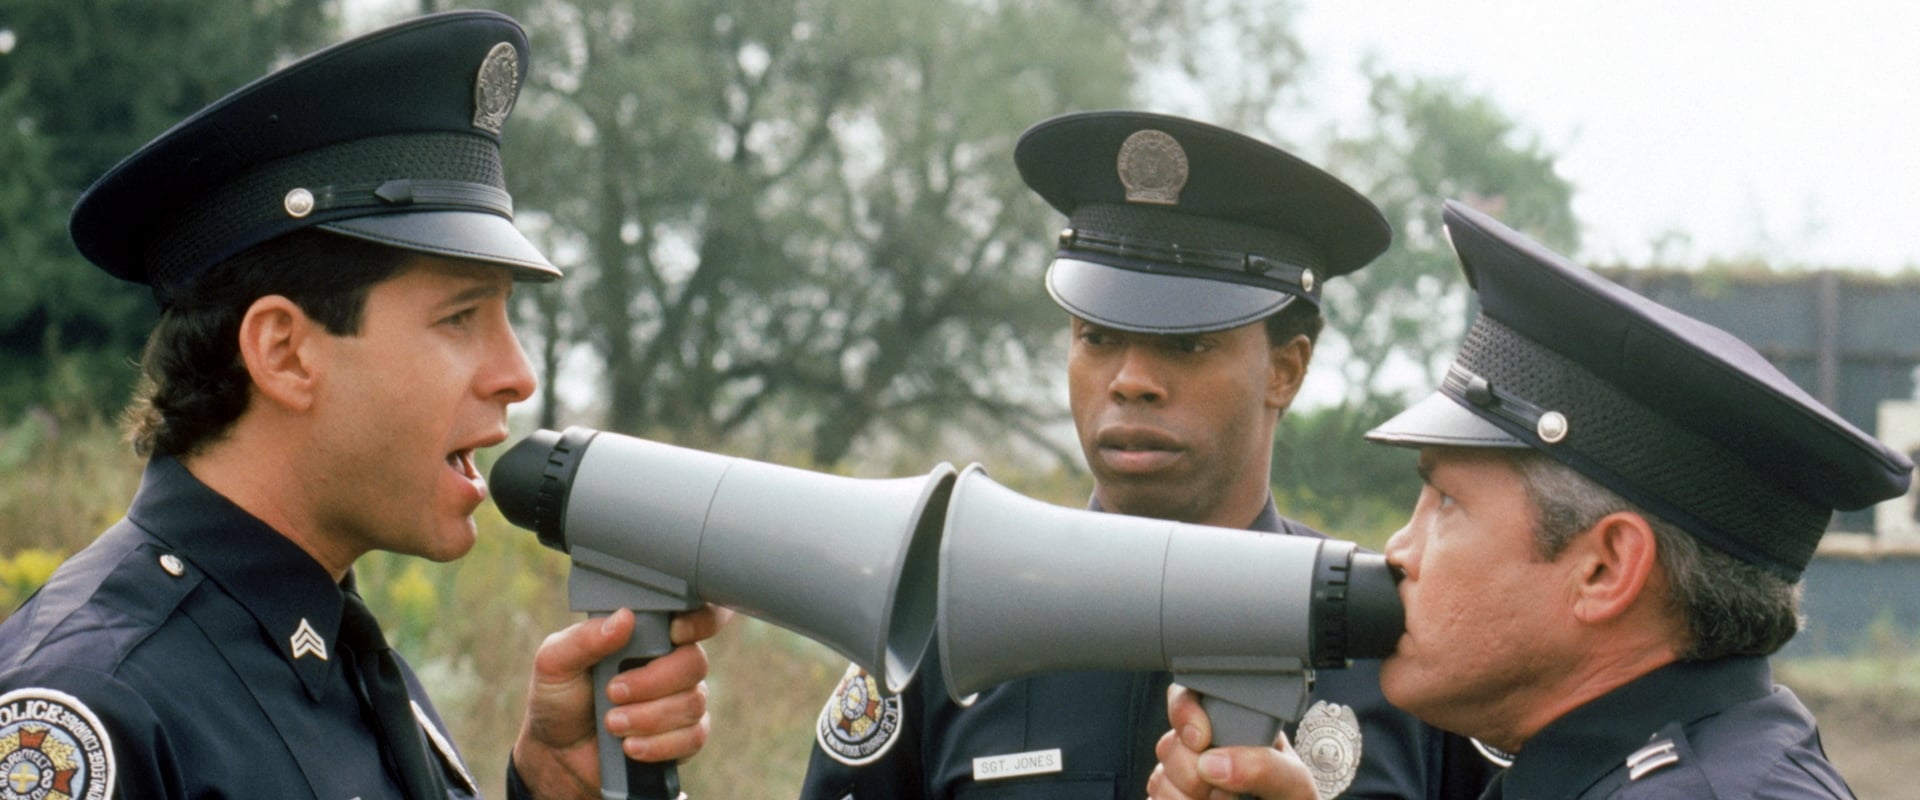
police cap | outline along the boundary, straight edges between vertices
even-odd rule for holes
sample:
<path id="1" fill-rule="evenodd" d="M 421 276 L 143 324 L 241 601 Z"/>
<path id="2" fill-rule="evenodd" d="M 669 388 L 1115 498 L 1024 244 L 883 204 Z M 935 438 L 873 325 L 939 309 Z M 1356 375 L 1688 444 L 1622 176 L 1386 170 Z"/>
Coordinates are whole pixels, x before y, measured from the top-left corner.
<path id="1" fill-rule="evenodd" d="M 1626 290 L 1464 205 L 1449 201 L 1442 220 L 1481 307 L 1439 391 L 1368 433 L 1368 439 L 1392 445 L 1529 448 L 1543 452 L 1722 552 L 1790 579 L 1803 572 L 1835 510 L 1855 510 L 1907 491 L 1913 463 L 1818 403 L 1740 339 Z"/>
<path id="2" fill-rule="evenodd" d="M 1318 306 L 1323 280 L 1356 270 L 1383 252 L 1391 240 L 1390 227 L 1374 204 L 1333 176 L 1271 145 L 1222 128 L 1174 116 L 1132 111 L 1072 113 L 1038 123 L 1023 134 L 1014 149 L 1017 166 L 1028 186 L 1070 218 L 1045 281 L 1054 300 L 1073 315 L 1116 329 L 1152 333 L 1185 333 L 1225 329 L 1261 320 L 1299 298 Z"/>
<path id="3" fill-rule="evenodd" d="M 561 274 L 514 226 L 500 158 L 500 131 L 523 83 L 528 51 L 526 36 L 515 20 L 495 12 L 461 11 L 421 17 L 325 48 L 242 87 L 169 129 L 109 171 L 81 196 L 70 219 L 70 233 L 81 254 L 114 276 L 151 286 L 163 305 L 173 290 L 213 265 L 263 241 L 310 226 L 411 251 L 504 265 L 523 278 L 550 279 Z"/>

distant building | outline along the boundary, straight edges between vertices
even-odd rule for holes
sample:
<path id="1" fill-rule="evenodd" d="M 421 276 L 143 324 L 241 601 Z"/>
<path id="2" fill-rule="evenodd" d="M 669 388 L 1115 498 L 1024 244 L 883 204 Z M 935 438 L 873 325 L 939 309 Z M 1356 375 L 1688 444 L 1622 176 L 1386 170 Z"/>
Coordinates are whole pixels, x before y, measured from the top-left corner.
<path id="1" fill-rule="evenodd" d="M 1723 329 L 1748 342 L 1797 383 L 1850 422 L 1902 452 L 1920 452 L 1920 275 L 1887 276 L 1836 271 L 1786 273 L 1721 271 L 1687 272 L 1615 268 L 1599 270 L 1611 279 L 1665 305 Z M 1836 514 L 1820 553 L 1804 573 L 1806 629 L 1781 651 L 1783 658 L 1881 653 L 1892 642 L 1920 642 L 1920 489 L 1870 509 Z"/>
<path id="2" fill-rule="evenodd" d="M 1892 276 L 1829 270 L 1785 273 L 1727 270 L 1687 272 L 1652 269 L 1609 268 L 1598 270 L 1611 279 L 1673 309 L 1722 328 L 1749 343 L 1809 393 L 1861 429 L 1875 434 L 1903 452 L 1920 448 L 1920 418 L 1908 424 L 1897 418 L 1883 431 L 1883 404 L 1920 406 L 1915 384 L 1920 365 L 1920 274 Z M 1875 509 L 1837 513 L 1831 531 L 1871 535 L 1877 530 Z M 1914 499 L 1908 496 L 1884 504 L 1907 521 L 1890 535 L 1904 539 L 1909 530 L 1920 545 L 1920 526 L 1914 526 Z"/>

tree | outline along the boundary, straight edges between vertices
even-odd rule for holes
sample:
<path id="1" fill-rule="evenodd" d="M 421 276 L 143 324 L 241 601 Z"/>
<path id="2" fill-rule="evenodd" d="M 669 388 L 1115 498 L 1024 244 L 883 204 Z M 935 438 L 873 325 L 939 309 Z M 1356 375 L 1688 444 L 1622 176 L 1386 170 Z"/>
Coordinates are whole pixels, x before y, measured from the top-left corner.
<path id="1" fill-rule="evenodd" d="M 1038 355 L 1058 339 L 1059 315 L 1038 288 L 1057 215 L 1028 193 L 1011 166 L 1011 144 L 1025 126 L 1066 109 L 1122 105 L 1132 75 L 1122 35 L 1111 19 L 1068 3 L 981 4 L 959 0 L 906 4 L 872 0 L 758 2 L 750 14 L 719 0 L 680 0 L 639 7 L 617 0 L 529 3 L 513 12 L 533 27 L 537 65 L 508 140 L 516 195 L 573 277 L 532 294 L 521 310 L 542 319 L 542 336 L 575 338 L 604 364 L 605 427 L 711 445 L 743 432 L 802 428 L 814 463 L 833 465 L 876 429 L 912 436 L 967 420 L 1048 443 L 1037 427 L 1059 413 L 1025 387 L 1056 367 Z M 551 376 L 569 345 L 549 339 L 538 344 Z"/>
<path id="2" fill-rule="evenodd" d="M 1308 498 L 1329 518 L 1364 527 L 1401 519 L 1418 489 L 1404 454 L 1362 444 L 1363 433 L 1438 385 L 1465 329 L 1468 296 L 1459 264 L 1439 229 L 1440 205 L 1446 198 L 1467 202 L 1556 249 L 1570 252 L 1577 246 L 1578 230 L 1571 208 L 1573 186 L 1554 171 L 1554 157 L 1488 99 L 1470 94 L 1451 81 L 1398 78 L 1369 68 L 1373 122 L 1365 136 L 1335 141 L 1327 165 L 1379 205 L 1396 231 L 1392 248 L 1365 269 L 1328 283 L 1324 296 L 1329 330 L 1314 366 L 1337 371 L 1346 391 L 1340 405 L 1291 415 L 1289 431 L 1276 446 L 1275 481 L 1289 493 Z M 1353 522 L 1355 514 L 1374 516 L 1372 522 Z"/>
<path id="3" fill-rule="evenodd" d="M 0 53 L 0 220 L 0 252 L 6 259 L 0 287 L 0 414 L 11 416 L 33 405 L 73 414 L 104 413 L 123 403 L 136 375 L 129 366 L 157 315 L 143 287 L 117 281 L 81 259 L 66 236 L 67 213 L 82 190 L 114 164 L 173 123 L 268 70 L 275 60 L 305 49 L 329 35 L 331 29 L 322 0 L 224 0 L 186 4 L 125 0 L 79 4 L 54 0 L 11 0 L 0 26 L 12 47 Z"/>

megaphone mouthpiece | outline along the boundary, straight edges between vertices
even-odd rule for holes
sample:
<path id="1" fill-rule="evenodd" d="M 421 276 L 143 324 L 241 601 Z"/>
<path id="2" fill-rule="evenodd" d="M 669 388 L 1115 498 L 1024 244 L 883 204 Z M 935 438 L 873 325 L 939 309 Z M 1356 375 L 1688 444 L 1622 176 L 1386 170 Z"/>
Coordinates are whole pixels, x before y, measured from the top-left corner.
<path id="1" fill-rule="evenodd" d="M 543 429 L 536 431 L 504 453 L 491 471 L 489 487 L 496 504 L 510 523 L 535 532 L 546 547 L 567 552 L 564 527 L 566 504 L 570 487 L 582 453 L 597 432 L 572 426 L 563 433 Z"/>

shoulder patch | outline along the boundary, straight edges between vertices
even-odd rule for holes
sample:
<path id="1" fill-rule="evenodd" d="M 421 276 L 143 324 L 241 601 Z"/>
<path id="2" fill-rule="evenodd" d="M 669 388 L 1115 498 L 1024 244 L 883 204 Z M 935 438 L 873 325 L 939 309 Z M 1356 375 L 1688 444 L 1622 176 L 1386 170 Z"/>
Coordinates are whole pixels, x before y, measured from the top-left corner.
<path id="1" fill-rule="evenodd" d="M 113 749 L 105 728 L 91 710 L 76 698 L 56 690 L 44 688 L 24 688 L 0 695 L 0 797 L 12 800 L 106 800 L 114 785 Z"/>
<path id="2" fill-rule="evenodd" d="M 835 760 L 848 766 L 860 766 L 873 762 L 885 754 L 896 740 L 903 721 L 903 704 L 899 696 L 885 696 L 876 680 L 857 665 L 851 665 L 824 706 L 816 726 L 816 739 L 823 750 Z"/>

